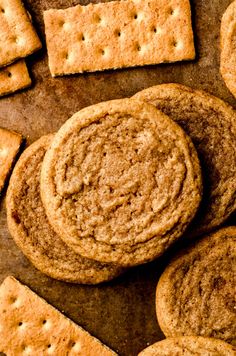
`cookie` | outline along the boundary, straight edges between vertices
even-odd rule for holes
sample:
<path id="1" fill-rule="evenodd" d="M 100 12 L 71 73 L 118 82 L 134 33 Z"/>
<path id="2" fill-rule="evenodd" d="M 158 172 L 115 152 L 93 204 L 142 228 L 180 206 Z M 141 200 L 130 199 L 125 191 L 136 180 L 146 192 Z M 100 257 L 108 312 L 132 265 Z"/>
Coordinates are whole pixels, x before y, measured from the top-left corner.
<path id="1" fill-rule="evenodd" d="M 0 196 L 5 184 L 5 183 L 10 173 L 16 158 L 16 157 L 20 150 L 21 146 L 23 142 L 23 136 L 15 132 L 2 128 L 0 128 Z"/>
<path id="2" fill-rule="evenodd" d="M 219 99 L 202 91 L 195 90 L 179 84 L 163 84 L 146 89 L 136 94 L 135 98 L 145 101 L 152 104 L 169 116 L 182 127 L 191 138 L 197 150 L 203 171 L 203 180 L 204 190 L 203 199 L 199 213 L 196 217 L 188 233 L 191 237 L 209 232 L 224 222 L 236 210 L 236 112 L 230 106 Z"/>
<path id="3" fill-rule="evenodd" d="M 220 34 L 221 40 L 221 49 L 220 68 L 221 74 L 224 80 L 226 85 L 231 92 L 236 98 L 236 1 L 233 1 L 229 6 L 225 12 L 222 18 Z"/>
<path id="4" fill-rule="evenodd" d="M 128 99 L 122 99 L 97 104 L 84 109 L 77 113 L 63 125 L 55 136 L 43 162 L 41 178 L 41 195 L 50 222 L 55 230 L 68 245 L 83 256 L 103 262 L 112 262 L 127 266 L 137 265 L 151 260 L 162 254 L 172 243 L 180 237 L 195 214 L 201 199 L 201 175 L 198 158 L 192 143 L 180 127 L 153 106 L 139 101 Z"/>
<path id="5" fill-rule="evenodd" d="M 17 163 L 12 175 L 7 193 L 6 205 L 7 209 L 7 220 L 10 233 L 21 250 L 37 269 L 53 278 L 75 283 L 94 284 L 109 280 L 120 274 L 122 269 L 114 265 L 103 264 L 83 258 L 68 247 L 57 235 L 52 229 L 47 219 L 40 197 L 40 174 L 42 162 L 46 151 L 51 142 L 53 135 L 48 135 L 41 138 L 26 149 Z"/>
<path id="6" fill-rule="evenodd" d="M 198 355 L 217 356 L 236 356 L 236 348 L 229 344 L 221 340 L 219 340 L 212 338 L 187 336 L 183 337 L 170 338 L 163 340 L 152 345 L 140 352 L 138 356 L 194 356 Z"/>
<path id="7" fill-rule="evenodd" d="M 18 62 L 8 66 L 0 69 L 0 97 L 17 91 L 28 87 L 31 85 L 31 80 L 26 64 L 24 60 L 23 60 L 18 61 Z"/>
<path id="8" fill-rule="evenodd" d="M 24 7 L 21 0 L 0 0 L 0 67 L 5 66 L 11 63 L 20 58 L 26 57 L 35 51 L 41 48 L 41 43 L 31 22 L 30 16 Z"/>
<path id="9" fill-rule="evenodd" d="M 236 310 L 235 287 L 236 265 L 236 227 L 226 227 L 208 236 L 206 236 L 185 251 L 170 263 L 162 275 L 158 283 L 156 291 L 156 311 L 159 324 L 166 337 L 173 337 L 185 335 L 194 335 L 218 338 L 236 346 Z"/>
<path id="10" fill-rule="evenodd" d="M 52 76 L 89 71 L 98 71 L 126 67 L 194 59 L 195 53 L 191 17 L 191 10 L 189 0 L 136 0 L 120 0 L 83 6 L 79 5 L 62 10 L 51 9 L 44 12 L 45 29 L 49 61 L 49 66 Z"/>
<path id="11" fill-rule="evenodd" d="M 0 316 L 1 320 L 0 337 L 0 352 L 4 352 L 7 356 L 28 355 L 67 355 L 74 356 L 78 355 L 89 356 L 115 356 L 117 354 L 104 345 L 97 339 L 59 312 L 27 287 L 23 285 L 13 277 L 7 277 L 0 287 Z"/>

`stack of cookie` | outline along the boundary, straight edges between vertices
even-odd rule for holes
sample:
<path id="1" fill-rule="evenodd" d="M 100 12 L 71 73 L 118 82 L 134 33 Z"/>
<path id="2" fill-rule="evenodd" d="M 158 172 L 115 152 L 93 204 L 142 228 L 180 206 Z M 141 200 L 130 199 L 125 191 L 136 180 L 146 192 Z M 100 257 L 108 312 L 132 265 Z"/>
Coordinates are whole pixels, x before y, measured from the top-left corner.
<path id="1" fill-rule="evenodd" d="M 201 171 L 196 151 L 190 139 L 178 125 L 152 105 L 133 99 L 123 99 L 98 104 L 82 110 L 66 122 L 54 137 L 51 135 L 43 137 L 32 145 L 23 153 L 14 170 L 7 195 L 7 212 L 9 229 L 16 242 L 37 268 L 55 278 L 80 283 L 96 283 L 113 278 L 126 268 L 150 261 L 159 256 L 175 241 L 182 235 L 195 215 L 201 201 L 202 189 Z"/>
<path id="2" fill-rule="evenodd" d="M 51 277 L 75 283 L 95 284 L 111 279 L 123 272 L 126 268 L 148 262 L 158 257 L 183 235 L 190 240 L 213 230 L 223 223 L 236 209 L 236 115 L 233 109 L 219 99 L 202 92 L 175 84 L 167 84 L 147 89 L 136 94 L 134 98 L 117 100 L 97 104 L 83 109 L 66 122 L 55 135 L 44 136 L 32 145 L 23 153 L 14 170 L 7 194 L 7 213 L 9 230 L 18 245 L 37 268 Z M 236 333 L 233 327 L 234 316 L 233 295 L 233 267 L 232 260 L 235 256 L 235 246 L 236 228 L 229 228 L 205 238 L 167 269 L 159 283 L 157 295 L 157 307 L 158 319 L 166 336 L 198 335 L 219 338 L 232 343 Z M 220 321 L 215 320 L 220 312 L 222 316 Z M 197 307 L 201 303 L 201 314 Z M 223 292 L 221 286 L 228 286 Z M 214 308 L 208 308 L 211 301 Z"/>
<path id="3" fill-rule="evenodd" d="M 235 195 L 236 189 L 236 113 L 231 107 L 220 100 L 203 92 L 198 91 L 176 84 L 165 84 L 146 89 L 134 96 L 139 99 L 151 103 L 178 123 L 191 138 L 197 150 L 202 168 L 203 180 L 203 197 L 199 210 L 187 232 L 187 237 L 192 238 L 205 234 L 201 239 L 187 249 L 181 252 L 168 266 L 158 282 L 156 293 L 156 310 L 158 322 L 167 339 L 151 346 L 141 352 L 139 356 L 156 355 L 191 355 L 196 354 L 235 355 L 236 350 L 232 345 L 236 344 L 235 287 L 236 241 L 236 227 L 223 228 L 212 234 L 207 234 L 220 225 L 235 211 L 236 203 Z"/>

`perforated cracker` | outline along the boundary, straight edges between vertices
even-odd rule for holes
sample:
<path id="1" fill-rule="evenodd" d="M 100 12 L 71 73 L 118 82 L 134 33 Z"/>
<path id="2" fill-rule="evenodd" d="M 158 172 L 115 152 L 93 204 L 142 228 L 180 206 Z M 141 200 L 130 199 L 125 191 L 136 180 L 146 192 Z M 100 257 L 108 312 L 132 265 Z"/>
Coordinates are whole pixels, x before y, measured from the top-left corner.
<path id="1" fill-rule="evenodd" d="M 22 3 L 21 0 L 0 0 L 0 67 L 11 63 L 17 59 L 25 57 L 28 55 L 41 48 L 41 43 L 34 29 L 29 16 Z"/>
<path id="2" fill-rule="evenodd" d="M 26 64 L 24 60 L 20 60 L 19 62 L 13 64 L 6 67 L 0 69 L 0 96 L 1 96 L 12 93 L 18 90 L 23 89 L 31 85 L 31 78 L 30 78 Z"/>
<path id="3" fill-rule="evenodd" d="M 193 59 L 195 54 L 191 21 L 191 12 L 189 0 L 121 0 L 84 6 L 80 5 L 63 10 L 56 10 L 52 9 L 44 12 L 44 16 L 50 71 L 53 76 L 88 71 L 98 71 L 107 69 L 170 62 Z"/>
<path id="4" fill-rule="evenodd" d="M 23 138 L 20 134 L 1 128 L 0 129 L 0 195 L 5 183 L 5 182 L 7 178 L 8 177 L 12 167 L 15 160 L 15 158 L 19 151 L 22 143 L 23 142 Z"/>
<path id="5" fill-rule="evenodd" d="M 116 354 L 80 327 L 64 316 L 25 286 L 12 277 L 7 277 L 4 281 L 0 288 L 0 352 L 5 352 L 7 356 L 26 355 L 59 355 L 106 356 L 115 356 Z"/>

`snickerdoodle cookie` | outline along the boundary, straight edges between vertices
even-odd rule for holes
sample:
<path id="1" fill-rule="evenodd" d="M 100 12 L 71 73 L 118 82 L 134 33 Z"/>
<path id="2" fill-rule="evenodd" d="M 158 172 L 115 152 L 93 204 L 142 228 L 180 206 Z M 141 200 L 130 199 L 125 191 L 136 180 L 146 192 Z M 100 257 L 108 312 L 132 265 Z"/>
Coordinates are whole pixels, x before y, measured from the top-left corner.
<path id="1" fill-rule="evenodd" d="M 226 227 L 208 236 L 204 237 L 186 250 L 179 256 L 170 263 L 162 275 L 158 283 L 156 293 L 156 308 L 158 321 L 162 330 L 167 337 L 172 337 L 184 335 L 195 335 L 218 338 L 234 345 L 236 344 L 236 296 L 235 292 L 236 270 L 236 227 Z"/>
<path id="2" fill-rule="evenodd" d="M 202 189 L 200 168 L 198 158 L 192 142 L 178 125 L 151 105 L 132 99 L 121 99 L 94 105 L 86 108 L 77 113 L 63 125 L 55 136 L 43 162 L 41 178 L 41 194 L 48 218 L 54 229 L 68 245 L 83 256 L 103 262 L 114 262 L 126 266 L 136 265 L 152 260 L 164 252 L 183 233 L 195 214 L 200 202 Z"/>
<path id="3" fill-rule="evenodd" d="M 236 114 L 235 110 L 223 101 L 202 91 L 192 89 L 183 85 L 175 84 L 164 84 L 148 88 L 136 94 L 134 98 L 153 104 L 160 110 L 169 116 L 182 127 L 191 138 L 197 150 L 203 171 L 203 178 L 204 192 L 201 207 L 188 232 L 190 236 L 199 235 L 208 232 L 212 230 L 224 222 L 236 209 Z"/>
<path id="4" fill-rule="evenodd" d="M 221 51 L 220 68 L 221 74 L 224 80 L 226 85 L 231 92 L 236 98 L 236 0 L 229 5 L 229 6 L 226 10 L 222 18 L 220 35 L 221 39 Z"/>
<path id="5" fill-rule="evenodd" d="M 152 345 L 140 352 L 138 356 L 236 356 L 236 348 L 229 344 L 221 340 L 211 338 L 191 336 L 181 336 L 183 337 L 168 338 Z"/>
<path id="6" fill-rule="evenodd" d="M 47 219 L 43 205 L 40 196 L 40 175 L 42 162 L 46 151 L 52 141 L 53 135 L 44 136 L 27 148 L 18 161 L 12 175 L 7 193 L 7 197 L 6 201 L 8 226 L 11 234 L 15 241 L 22 251 L 40 271 L 54 278 L 66 281 L 78 283 L 93 284 L 112 279 L 121 273 L 121 268 L 114 265 L 103 264 L 83 258 L 68 247 L 58 236 L 52 229 Z"/>

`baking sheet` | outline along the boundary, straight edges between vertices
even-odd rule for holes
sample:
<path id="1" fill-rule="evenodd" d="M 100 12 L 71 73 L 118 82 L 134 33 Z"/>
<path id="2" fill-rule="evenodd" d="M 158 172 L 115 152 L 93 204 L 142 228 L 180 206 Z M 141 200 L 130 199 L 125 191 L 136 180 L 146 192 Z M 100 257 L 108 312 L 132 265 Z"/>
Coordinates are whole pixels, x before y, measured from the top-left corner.
<path id="1" fill-rule="evenodd" d="M 39 52 L 30 57 L 27 61 L 34 83 L 32 88 L 17 94 L 0 99 L 0 126 L 20 132 L 27 137 L 28 144 L 45 134 L 56 131 L 70 116 L 83 107 L 106 100 L 127 97 L 147 87 L 157 84 L 171 82 L 177 82 L 207 91 L 225 100 L 236 107 L 236 101 L 227 89 L 222 80 L 219 71 L 219 39 L 220 21 L 223 13 L 231 1 L 227 0 L 222 1 L 216 0 L 207 1 L 203 0 L 191 0 L 197 55 L 196 61 L 145 67 L 69 76 L 58 78 L 52 78 L 49 72 L 45 47 Z M 0 284 L 7 275 L 13 275 L 27 285 L 53 305 L 121 355 L 128 356 L 135 355 L 148 345 L 164 338 L 156 321 L 155 308 L 155 288 L 159 277 L 169 259 L 169 254 L 147 265 L 138 267 L 130 270 L 124 275 L 113 281 L 99 286 L 85 286 L 68 284 L 54 280 L 37 271 L 23 255 L 13 241 L 8 232 L 6 223 L 5 198 L 0 200 Z M 56 0 L 25 0 L 25 4 L 31 13 L 36 27 L 44 43 L 45 42 L 42 11 L 51 8 L 64 8 L 78 4 L 86 4 L 90 1 Z"/>

